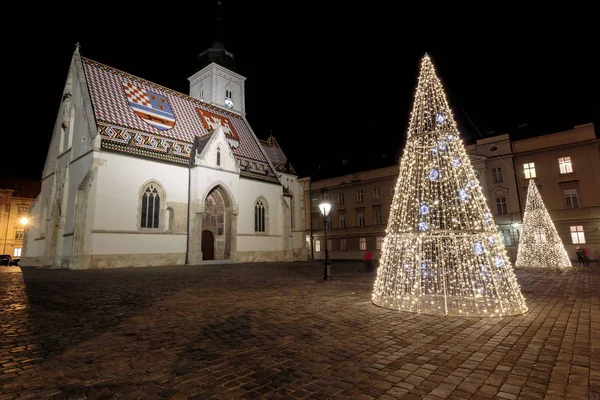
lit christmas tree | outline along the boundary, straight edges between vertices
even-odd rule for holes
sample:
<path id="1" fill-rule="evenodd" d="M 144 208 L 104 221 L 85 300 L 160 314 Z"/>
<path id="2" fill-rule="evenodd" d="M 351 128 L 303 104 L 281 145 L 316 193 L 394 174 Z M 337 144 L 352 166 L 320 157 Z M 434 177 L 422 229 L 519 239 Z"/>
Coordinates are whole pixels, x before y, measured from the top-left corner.
<path id="1" fill-rule="evenodd" d="M 523 226 L 518 249 L 517 259 L 515 265 L 519 267 L 546 268 L 563 268 L 572 267 L 571 262 L 547 210 L 543 202 L 541 195 L 537 189 L 533 179 L 530 179 L 528 189 Z"/>
<path id="2" fill-rule="evenodd" d="M 441 83 L 436 74 L 429 56 L 425 55 L 422 60 L 420 73 L 408 130 L 406 145 L 400 161 L 399 175 L 392 204 L 372 299 L 374 304 L 384 307 L 419 313 L 454 315 L 496 316 L 520 314 L 528 310 L 499 234 L 464 146 Z"/>

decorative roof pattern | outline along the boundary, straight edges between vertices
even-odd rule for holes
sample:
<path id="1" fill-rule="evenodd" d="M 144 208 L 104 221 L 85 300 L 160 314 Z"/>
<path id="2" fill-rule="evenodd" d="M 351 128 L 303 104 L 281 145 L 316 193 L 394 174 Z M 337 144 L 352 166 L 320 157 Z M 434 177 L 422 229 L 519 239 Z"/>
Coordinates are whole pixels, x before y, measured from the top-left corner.
<path id="1" fill-rule="evenodd" d="M 244 165 L 248 166 L 247 175 L 256 175 L 262 179 L 272 180 L 274 173 L 271 169 L 258 141 L 245 121 L 241 116 L 220 108 L 212 106 L 188 96 L 86 58 L 82 56 L 82 60 L 96 119 L 104 141 L 115 141 L 113 149 L 123 149 L 123 143 L 131 146 L 144 145 L 145 149 L 143 154 L 147 156 L 151 146 L 162 155 L 172 153 L 189 158 L 191 147 L 195 137 L 207 135 L 219 124 L 224 128 L 226 136 L 234 154 L 239 159 L 244 173 Z M 117 135 L 111 129 L 125 129 Z M 171 148 L 169 143 L 177 143 L 176 147 Z"/>
<path id="2" fill-rule="evenodd" d="M 269 137 L 266 141 L 260 140 L 262 146 L 270 161 L 275 167 L 277 171 L 296 175 L 296 172 L 293 167 L 289 162 L 286 156 L 281 148 L 278 143 L 273 136 L 269 136 Z"/>

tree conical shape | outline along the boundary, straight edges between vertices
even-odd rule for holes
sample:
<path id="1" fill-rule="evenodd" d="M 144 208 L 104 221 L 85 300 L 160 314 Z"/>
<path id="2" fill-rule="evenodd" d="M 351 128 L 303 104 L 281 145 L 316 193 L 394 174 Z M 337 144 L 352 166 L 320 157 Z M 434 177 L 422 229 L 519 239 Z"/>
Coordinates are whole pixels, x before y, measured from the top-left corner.
<path id="1" fill-rule="evenodd" d="M 400 162 L 399 176 L 396 186 L 372 297 L 373 303 L 379 306 L 413 312 L 453 315 L 498 316 L 525 313 L 527 307 L 504 247 L 463 144 L 440 81 L 429 58 L 426 54 L 422 60 L 420 74 L 409 125 L 407 141 Z"/>
<path id="2" fill-rule="evenodd" d="M 515 265 L 519 267 L 546 268 L 563 268 L 572 267 L 571 262 L 547 210 L 540 194 L 533 179 L 530 179 L 527 196 L 523 226 L 518 249 L 517 259 Z"/>

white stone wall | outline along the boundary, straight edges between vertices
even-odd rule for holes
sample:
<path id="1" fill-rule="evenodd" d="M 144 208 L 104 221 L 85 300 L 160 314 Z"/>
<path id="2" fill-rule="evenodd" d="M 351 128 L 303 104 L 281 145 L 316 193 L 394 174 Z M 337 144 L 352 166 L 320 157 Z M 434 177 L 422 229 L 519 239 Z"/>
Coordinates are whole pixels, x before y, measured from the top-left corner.
<path id="1" fill-rule="evenodd" d="M 173 253 L 185 252 L 185 235 L 173 235 L 165 232 L 165 213 L 168 202 L 180 202 L 187 203 L 188 177 L 188 167 L 169 164 L 108 152 L 98 152 L 97 193 L 94 203 L 93 239 L 92 254 L 128 254 Z M 140 192 L 148 182 L 156 182 L 162 189 L 160 223 L 158 229 L 141 234 L 140 223 Z"/>

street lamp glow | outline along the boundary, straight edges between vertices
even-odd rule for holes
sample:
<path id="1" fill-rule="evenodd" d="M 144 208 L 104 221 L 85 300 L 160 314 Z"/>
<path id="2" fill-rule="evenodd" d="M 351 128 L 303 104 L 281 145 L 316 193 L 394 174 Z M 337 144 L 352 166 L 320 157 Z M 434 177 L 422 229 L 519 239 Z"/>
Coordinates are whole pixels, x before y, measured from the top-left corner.
<path id="1" fill-rule="evenodd" d="M 21 217 L 19 221 L 21 225 L 25 225 L 24 226 L 28 224 L 29 223 L 29 219 L 26 217 Z"/>
<path id="2" fill-rule="evenodd" d="M 321 212 L 324 217 L 328 217 L 330 211 L 332 206 L 331 203 L 326 200 L 323 200 L 319 205 L 320 210 Z"/>

